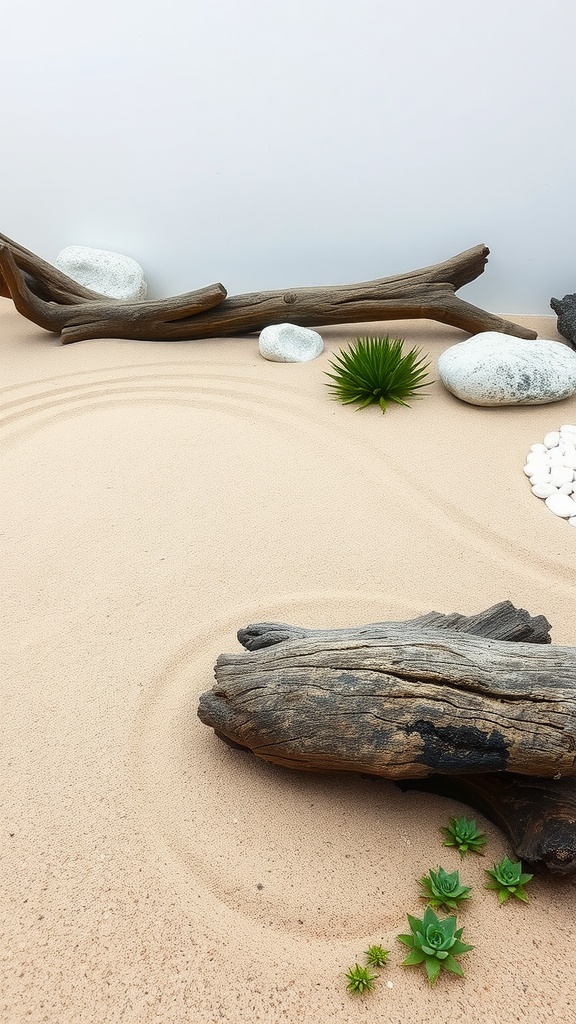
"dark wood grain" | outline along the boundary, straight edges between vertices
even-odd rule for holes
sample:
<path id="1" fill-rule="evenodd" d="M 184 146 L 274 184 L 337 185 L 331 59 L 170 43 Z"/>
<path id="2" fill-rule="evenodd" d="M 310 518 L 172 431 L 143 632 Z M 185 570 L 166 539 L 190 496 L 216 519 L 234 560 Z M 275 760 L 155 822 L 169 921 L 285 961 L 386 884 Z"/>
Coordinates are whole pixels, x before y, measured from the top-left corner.
<path id="1" fill-rule="evenodd" d="M 186 294 L 159 300 L 134 303 L 108 299 L 80 286 L 13 240 L 0 234 L 0 294 L 11 297 L 20 313 L 45 330 L 60 334 L 63 343 L 108 337 L 159 341 L 186 340 L 244 334 L 261 330 L 266 326 L 287 322 L 307 327 L 424 318 L 435 320 L 473 334 L 485 331 L 496 331 L 523 338 L 536 338 L 536 332 L 467 303 L 454 294 L 457 289 L 475 279 L 483 272 L 489 252 L 486 246 L 478 245 L 441 263 L 402 274 L 356 284 L 327 287 L 309 287 L 249 293 L 227 298 L 226 290 L 220 282 Z"/>

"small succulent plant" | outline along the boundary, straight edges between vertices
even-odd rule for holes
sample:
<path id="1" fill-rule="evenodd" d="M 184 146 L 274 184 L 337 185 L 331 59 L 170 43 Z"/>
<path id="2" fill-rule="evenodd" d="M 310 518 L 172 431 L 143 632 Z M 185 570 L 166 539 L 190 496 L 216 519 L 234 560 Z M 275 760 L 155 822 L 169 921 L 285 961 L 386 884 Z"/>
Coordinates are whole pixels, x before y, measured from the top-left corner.
<path id="1" fill-rule="evenodd" d="M 356 963 L 345 975 L 348 980 L 347 989 L 351 994 L 362 994 L 365 992 L 370 992 L 373 988 L 374 982 L 377 978 L 377 975 L 372 974 L 369 969 Z"/>
<path id="2" fill-rule="evenodd" d="M 462 857 L 469 851 L 483 855 L 482 847 L 486 844 L 486 836 L 477 829 L 475 820 L 470 820 L 463 817 L 451 818 L 448 826 L 440 827 L 446 838 L 443 844 L 446 847 L 456 847 Z"/>
<path id="3" fill-rule="evenodd" d="M 470 898 L 470 887 L 461 884 L 458 870 L 448 873 L 440 866 L 437 871 L 430 869 L 428 875 L 422 876 L 419 880 L 419 884 L 422 890 L 421 898 L 427 901 L 434 910 L 443 906 L 449 910 L 456 910 L 461 902 Z"/>
<path id="4" fill-rule="evenodd" d="M 463 970 L 456 957 L 474 948 L 474 947 L 461 941 L 463 928 L 456 929 L 457 918 L 453 916 L 440 920 L 429 905 L 425 910 L 422 920 L 407 915 L 411 930 L 408 934 L 397 935 L 398 940 L 410 949 L 410 953 L 402 963 L 403 967 L 423 964 L 430 984 L 434 985 L 441 971 L 443 970 L 463 977 Z"/>
<path id="5" fill-rule="evenodd" d="M 407 406 L 407 399 L 416 396 L 418 391 L 433 382 L 426 380 L 428 365 L 421 356 L 420 349 L 414 348 L 404 355 L 402 339 L 390 339 L 387 334 L 384 338 L 378 337 L 357 338 L 347 350 L 341 350 L 330 365 L 335 372 L 326 374 L 332 381 L 326 385 L 332 390 L 334 397 L 344 404 L 359 402 L 361 410 L 372 403 L 378 403 L 384 413 L 390 401 Z"/>
<path id="6" fill-rule="evenodd" d="M 381 946 L 377 945 L 372 945 L 365 953 L 366 961 L 369 966 L 378 968 L 386 965 L 390 951 L 386 950 Z"/>
<path id="7" fill-rule="evenodd" d="M 484 888 L 497 891 L 499 903 L 504 903 L 512 896 L 524 902 L 529 902 L 524 886 L 533 878 L 533 874 L 523 873 L 521 862 L 513 863 L 506 854 L 499 863 L 495 864 L 492 870 L 486 868 L 486 873 L 491 879 Z"/>

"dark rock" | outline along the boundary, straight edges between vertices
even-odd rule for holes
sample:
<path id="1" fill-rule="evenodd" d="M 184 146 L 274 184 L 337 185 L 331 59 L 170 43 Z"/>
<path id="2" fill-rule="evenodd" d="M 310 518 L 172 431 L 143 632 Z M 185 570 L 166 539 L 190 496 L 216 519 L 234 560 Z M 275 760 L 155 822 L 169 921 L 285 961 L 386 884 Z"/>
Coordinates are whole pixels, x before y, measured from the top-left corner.
<path id="1" fill-rule="evenodd" d="M 558 316 L 557 331 L 571 343 L 572 347 L 576 349 L 576 293 L 566 295 L 560 300 L 551 297 L 550 306 Z"/>

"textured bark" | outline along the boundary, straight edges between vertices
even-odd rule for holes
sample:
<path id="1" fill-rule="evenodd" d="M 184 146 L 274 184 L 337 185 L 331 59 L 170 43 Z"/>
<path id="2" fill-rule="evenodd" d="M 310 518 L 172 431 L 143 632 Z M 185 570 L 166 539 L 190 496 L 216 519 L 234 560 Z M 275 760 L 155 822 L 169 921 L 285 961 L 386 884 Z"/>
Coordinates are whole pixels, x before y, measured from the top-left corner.
<path id="1" fill-rule="evenodd" d="M 403 789 L 417 788 L 461 800 L 478 809 L 502 829 L 509 839 L 514 856 L 522 860 L 533 869 L 567 877 L 576 876 L 576 779 L 556 772 L 553 778 L 520 774 L 510 771 L 481 771 L 472 761 L 477 755 L 477 743 L 471 745 L 471 760 L 458 775 L 432 774 L 428 778 L 405 780 L 397 783 Z M 459 631 L 497 640 L 496 648 L 500 651 L 520 642 L 529 700 L 540 702 L 542 695 L 541 659 L 531 660 L 533 655 L 548 654 L 555 660 L 557 651 L 562 651 L 572 665 L 568 680 L 569 697 L 563 712 L 573 705 L 576 676 L 574 669 L 575 648 L 539 648 L 527 645 L 550 644 L 550 625 L 543 616 L 533 616 L 505 601 L 474 616 L 446 615 L 433 612 L 405 623 L 380 623 L 340 630 L 314 630 L 274 623 L 255 624 L 239 631 L 239 641 L 251 650 L 268 653 L 284 643 L 289 647 L 294 641 L 312 639 L 319 643 L 333 643 L 337 637 L 348 644 L 372 638 L 381 641 L 393 626 L 400 630 L 428 628 L 448 630 L 445 639 L 454 640 Z M 260 692 L 245 685 L 242 697 L 246 711 L 243 727 L 248 730 L 254 706 L 258 707 Z M 216 728 L 217 735 L 230 745 L 248 750 L 247 733 L 240 730 L 234 733 L 236 739 Z M 213 697 L 205 693 L 201 699 L 200 717 L 214 713 Z M 533 732 L 533 744 L 539 748 L 547 741 L 537 727 Z M 219 725 L 223 722 L 221 692 L 217 696 Z M 294 703 L 294 692 L 288 692 L 286 715 Z M 297 768 L 307 766 L 295 760 L 281 762 Z M 469 678 L 474 676 L 473 661 L 467 666 Z M 540 705 L 548 723 L 547 702 Z M 559 679 L 561 689 L 556 695 L 562 700 L 564 681 Z M 545 670 L 545 688 L 549 693 L 550 681 Z M 274 760 L 265 748 L 259 755 Z M 452 700 L 455 691 L 452 687 L 445 696 Z M 375 782 L 379 781 L 370 768 L 369 773 Z M 364 770 L 356 764 L 351 770 Z M 568 732 L 569 747 L 574 748 Z M 361 746 L 360 757 L 366 752 Z"/>
<path id="2" fill-rule="evenodd" d="M 340 639 L 313 636 L 288 640 L 253 652 L 220 656 L 215 667 L 216 685 L 200 699 L 199 716 L 203 722 L 265 760 L 303 770 L 362 771 L 392 779 L 423 778 L 434 773 L 449 774 L 506 771 L 545 777 L 576 776 L 576 649 L 487 639 L 437 627 L 391 623 L 378 626 L 379 638 L 356 636 Z"/>
<path id="3" fill-rule="evenodd" d="M 457 289 L 483 273 L 489 252 L 487 247 L 479 245 L 442 263 L 403 274 L 358 284 L 249 293 L 227 298 L 225 288 L 218 283 L 197 291 L 161 300 L 133 303 L 107 299 L 83 288 L 17 243 L 0 234 L 0 294 L 11 296 L 19 312 L 42 328 L 60 334 L 63 343 L 107 337 L 147 340 L 185 340 L 243 334 L 262 330 L 265 326 L 287 322 L 309 327 L 336 324 L 426 318 L 453 326 L 472 334 L 492 330 L 523 338 L 535 338 L 537 333 L 465 302 L 454 294 Z"/>
<path id="4" fill-rule="evenodd" d="M 432 612 L 401 623 L 395 622 L 374 623 L 364 626 L 341 629 L 312 629 L 280 623 L 257 623 L 239 630 L 237 636 L 242 646 L 251 651 L 274 645 L 289 639 L 315 638 L 328 640 L 332 639 L 381 638 L 389 626 L 432 626 L 500 640 L 531 643 L 550 643 L 550 624 L 544 616 L 532 616 L 524 609 L 518 609 L 509 601 L 503 601 L 479 613 L 469 616 L 456 613 L 447 614 Z"/>

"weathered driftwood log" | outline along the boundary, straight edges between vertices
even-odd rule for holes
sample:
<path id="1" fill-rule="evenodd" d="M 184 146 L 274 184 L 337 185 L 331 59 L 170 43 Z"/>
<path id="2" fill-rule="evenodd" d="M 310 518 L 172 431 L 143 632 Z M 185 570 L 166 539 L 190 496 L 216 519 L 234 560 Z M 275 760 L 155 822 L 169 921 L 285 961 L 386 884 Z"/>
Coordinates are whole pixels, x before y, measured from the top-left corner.
<path id="1" fill-rule="evenodd" d="M 514 855 L 538 870 L 568 876 L 576 875 L 576 778 L 541 778 L 499 771 L 451 776 L 435 774 L 425 779 L 397 781 L 402 789 L 417 788 L 458 799 L 480 810 L 508 835 Z M 436 629 L 447 628 L 512 642 L 549 644 L 550 625 L 542 615 L 534 617 L 506 601 L 473 616 L 448 615 L 432 612 L 404 624 L 409 626 L 434 625 Z M 250 626 L 239 631 L 238 638 L 249 649 L 255 650 L 296 638 L 310 636 L 331 639 L 338 635 L 347 639 L 370 636 L 380 637 L 388 624 L 380 623 L 343 630 L 312 630 L 275 623 L 264 623 Z M 234 746 L 248 749 L 219 732 L 222 739 Z M 374 782 L 384 780 L 371 776 Z"/>
<path id="2" fill-rule="evenodd" d="M 428 318 L 474 333 L 491 330 L 523 338 L 536 338 L 536 333 L 465 302 L 454 294 L 457 289 L 475 279 L 483 272 L 490 250 L 483 245 L 478 245 L 442 263 L 403 274 L 358 284 L 249 293 L 227 298 L 225 288 L 218 283 L 197 291 L 165 299 L 135 303 L 107 299 L 79 286 L 45 262 L 5 236 L 0 236 L 0 295 L 10 296 L 19 312 L 42 328 L 60 334 L 63 343 L 106 337 L 119 337 L 144 340 L 188 340 L 250 333 L 286 321 L 303 326 L 365 322 L 412 318 Z"/>
<path id="3" fill-rule="evenodd" d="M 254 652 L 219 656 L 215 669 L 216 685 L 200 699 L 199 715 L 204 723 L 268 761 L 305 770 L 342 770 L 366 772 L 393 779 L 422 778 L 434 773 L 449 774 L 506 771 L 543 777 L 576 776 L 576 648 L 489 640 L 448 629 L 400 624 L 379 625 L 379 638 L 330 639 L 314 637 L 290 640 Z"/>
<path id="4" fill-rule="evenodd" d="M 251 651 L 274 645 L 289 639 L 315 638 L 319 640 L 369 638 L 378 639 L 385 635 L 388 627 L 403 625 L 415 627 L 430 626 L 457 631 L 498 640 L 532 643 L 550 643 L 550 624 L 544 616 L 532 616 L 524 609 L 517 608 L 509 601 L 503 601 L 479 613 L 469 616 L 456 613 L 445 614 L 432 611 L 403 623 L 395 622 L 373 623 L 365 626 L 334 629 L 313 629 L 280 623 L 262 623 L 252 624 L 239 630 L 237 636 L 242 646 Z"/>

